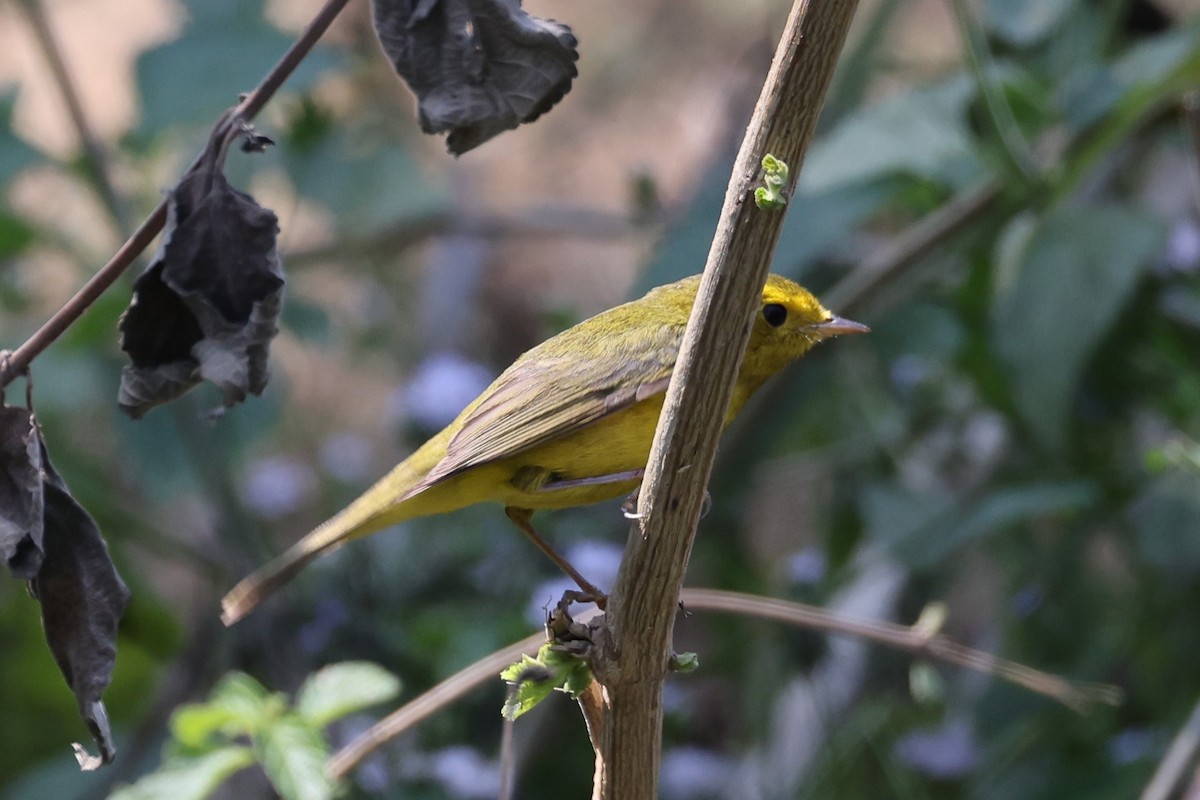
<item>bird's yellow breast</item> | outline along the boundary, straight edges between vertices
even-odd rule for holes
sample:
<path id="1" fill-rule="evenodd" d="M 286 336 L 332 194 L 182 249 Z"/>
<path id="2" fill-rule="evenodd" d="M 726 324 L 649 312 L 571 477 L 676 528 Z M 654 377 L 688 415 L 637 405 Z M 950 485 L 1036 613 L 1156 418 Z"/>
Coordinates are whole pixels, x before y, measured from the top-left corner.
<path id="1" fill-rule="evenodd" d="M 552 482 L 599 478 L 644 469 L 665 397 L 660 394 L 601 419 L 567 435 L 506 458 L 475 466 L 441 481 L 406 501 L 409 508 L 422 514 L 441 513 L 474 502 L 494 502 L 513 507 L 537 510 L 564 508 L 594 503 L 631 493 L 641 483 L 638 479 L 598 483 L 560 490 L 544 486 L 531 489 L 529 477 L 540 473 Z M 743 383 L 736 387 L 724 424 L 732 420 L 753 389 Z"/>

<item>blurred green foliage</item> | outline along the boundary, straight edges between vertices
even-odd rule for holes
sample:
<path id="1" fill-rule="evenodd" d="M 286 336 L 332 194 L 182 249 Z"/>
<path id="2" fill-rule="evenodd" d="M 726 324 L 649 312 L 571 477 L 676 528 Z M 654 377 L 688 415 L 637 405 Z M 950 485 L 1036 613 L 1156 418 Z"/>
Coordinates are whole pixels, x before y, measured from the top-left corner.
<path id="1" fill-rule="evenodd" d="M 321 729 L 344 716 L 394 698 L 400 688 L 396 678 L 372 664 L 348 662 L 328 666 L 309 676 L 299 690 L 294 706 L 289 708 L 286 696 L 270 693 L 250 676 L 235 672 L 225 675 L 213 690 L 207 702 L 180 706 L 170 717 L 171 738 L 160 769 L 111 795 L 112 800 L 151 800 L 170 796 L 179 800 L 205 800 L 232 774 L 258 761 L 275 791 L 286 800 L 321 800 L 335 796 L 335 784 L 325 775 L 324 764 L 329 754 Z"/>
<path id="2" fill-rule="evenodd" d="M 947 633 L 967 643 L 1079 680 L 1113 682 L 1127 691 L 1124 705 L 1080 715 L 1008 685 L 767 623 L 697 614 L 679 621 L 678 648 L 698 651 L 704 667 L 669 683 L 664 797 L 1126 798 L 1139 792 L 1200 694 L 1200 244 L 1196 153 L 1182 99 L 1200 80 L 1200 29 L 1142 2 L 991 0 L 956 23 L 973 57 L 906 68 L 919 55 L 887 49 L 909 3 L 879 3 L 847 53 L 788 213 L 774 268 L 833 298 L 840 280 L 977 187 L 991 187 L 985 208 L 838 312 L 872 324 L 871 336 L 827 345 L 766 388 L 726 436 L 688 582 L 788 597 L 909 622 L 932 600 L 947 602 Z M 493 230 L 447 228 L 446 219 L 515 210 L 486 191 L 490 181 L 553 181 L 554 166 L 482 178 L 470 166 L 503 164 L 515 151 L 504 136 L 452 166 L 414 135 L 416 127 L 368 33 L 354 29 L 310 61 L 260 123 L 281 147 L 242 162 L 247 183 L 267 175 L 329 235 L 283 252 L 290 282 L 279 368 L 268 392 L 211 427 L 196 418 L 212 398 L 190 398 L 133 423 L 116 412 L 115 320 L 129 297 L 115 288 L 34 366 L 36 403 L 57 467 L 100 523 L 135 597 L 122 631 L 115 681 L 107 696 L 121 752 L 112 769 L 81 777 L 65 745 L 85 734 L 38 633 L 33 606 L 14 582 L 0 594 L 0 798 L 101 798 L 115 781 L 198 796 L 257 758 L 283 794 L 287 775 L 317 766 L 315 732 L 352 707 L 329 700 L 319 718 L 273 728 L 187 727 L 243 690 L 255 712 L 293 721 L 299 713 L 271 694 L 320 682 L 324 663 L 371 660 L 416 692 L 535 629 L 541 609 L 561 592 L 551 571 L 493 509 L 470 509 L 357 543 L 318 563 L 278 598 L 229 631 L 215 626 L 216 600 L 235 580 L 350 499 L 430 429 L 412 413 L 410 370 L 425 361 L 447 317 L 420 313 L 449 307 L 475 362 L 530 346 L 541 324 L 520 321 L 561 300 L 507 262 L 526 256 Z M 184 165 L 217 113 L 252 85 L 290 39 L 263 18 L 259 2 L 189 3 L 190 18 L 177 37 L 137 60 L 142 120 L 112 148 L 124 169 L 152 173 L 166 154 Z M 496 684 L 433 717 L 362 770 L 355 790 L 363 797 L 463 798 L 495 776 L 505 687 Z M 68 265 L 76 284 L 101 258 L 6 199 L 0 202 L 0 343 L 11 348 L 47 316 L 39 271 Z M 688 167 L 696 184 L 667 207 L 666 225 L 634 225 L 649 254 L 635 276 L 633 293 L 700 270 L 714 229 L 742 120 L 731 121 L 720 156 Z M 519 797 L 587 796 L 593 767 L 579 711 L 556 696 L 517 723 Z M 596 539 L 598 570 L 626 532 L 614 506 L 549 514 L 540 524 L 562 545 Z M 0 184 L 48 168 L 86 194 L 86 177 L 11 132 L 9 97 L 0 99 Z M 577 93 L 534 126 L 584 147 L 604 110 L 588 106 L 591 41 L 585 36 Z M 696 34 L 724 47 L 726 19 L 713 3 L 688 10 Z M 568 233 L 520 246 L 559 249 L 563 276 L 580 253 Z M 359 712 L 327 732 L 335 748 L 370 721 Z M 576 175 L 556 204 L 587 204 L 592 188 Z M 159 200 L 158 186 L 141 186 L 129 203 L 144 212 Z M 269 796 L 267 786 L 234 779 L 236 797 Z M 524 306 L 505 293 L 504 273 L 518 271 Z M 669 0 L 644 35 L 670 33 Z M 473 241 L 439 263 L 435 246 Z M 279 208 L 286 247 L 293 208 Z M 714 777 L 690 754 L 724 765 Z"/>
<path id="3" fill-rule="evenodd" d="M 262 0 L 228 0 L 216 3 L 191 0 L 185 4 L 188 16 L 186 26 L 176 39 L 143 54 L 137 64 L 137 87 L 141 105 L 139 136 L 149 138 L 159 137 L 173 129 L 203 130 L 212 124 L 217 115 L 238 101 L 238 94 L 249 91 L 292 43 L 293 38 L 264 20 Z M 301 91 L 311 88 L 317 77 L 337 65 L 336 49 L 324 48 L 310 54 L 289 80 L 289 88 Z"/>

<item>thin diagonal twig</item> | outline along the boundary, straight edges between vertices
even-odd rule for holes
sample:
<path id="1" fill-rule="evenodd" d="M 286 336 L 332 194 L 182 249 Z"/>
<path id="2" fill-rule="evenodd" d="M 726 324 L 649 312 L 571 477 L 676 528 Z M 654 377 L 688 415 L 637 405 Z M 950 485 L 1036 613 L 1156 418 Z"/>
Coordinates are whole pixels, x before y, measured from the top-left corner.
<path id="1" fill-rule="evenodd" d="M 0 375 L 0 388 L 8 384 L 90 307 L 93 302 L 116 280 L 149 245 L 162 229 L 166 221 L 167 205 L 164 199 L 105 265 L 39 329 L 14 351 Z M 251 93 L 245 96 L 234 110 L 223 115 L 219 125 L 241 125 L 252 119 L 291 74 L 350 0 L 328 0 L 294 43 Z"/>
<path id="2" fill-rule="evenodd" d="M 882 286 L 894 280 L 920 261 L 938 246 L 966 228 L 995 206 L 1000 193 L 999 185 L 994 179 L 988 179 L 955 196 L 947 203 L 907 228 L 885 246 L 880 248 L 823 295 L 829 307 L 845 313 L 855 312 L 868 300 L 879 295 Z"/>
<path id="3" fill-rule="evenodd" d="M 1196 756 L 1200 749 L 1200 700 L 1194 706 L 1187 721 L 1174 738 L 1167 752 L 1161 760 L 1152 777 L 1140 796 L 1140 800 L 1168 800 L 1187 777 L 1188 770 L 1193 767 Z"/>
<path id="4" fill-rule="evenodd" d="M 327 763 L 326 772 L 335 780 L 344 778 L 366 758 L 380 747 L 413 727 L 437 711 L 450 705 L 484 682 L 497 679 L 501 671 L 524 654 L 534 654 L 546 641 L 546 633 L 540 632 L 494 652 L 452 675 L 387 716 L 332 756 Z M 585 622 L 598 614 L 597 610 L 593 609 L 575 618 L 580 622 Z"/>
<path id="5" fill-rule="evenodd" d="M 1102 684 L 1078 683 L 958 643 L 941 634 L 923 631 L 916 625 L 910 627 L 884 621 L 863 620 L 837 615 L 815 606 L 735 592 L 707 589 L 689 589 L 682 593 L 681 600 L 690 610 L 723 611 L 779 621 L 813 630 L 851 635 L 908 652 L 992 675 L 1053 699 L 1077 711 L 1097 703 L 1115 705 L 1121 701 L 1122 693 L 1118 687 Z"/>
<path id="6" fill-rule="evenodd" d="M 110 174 L 108 157 L 103 146 L 95 135 L 72 76 L 44 9 L 41 0 L 23 0 L 16 4 L 25 14 L 36 42 L 45 60 L 61 95 L 69 117 L 77 135 L 87 170 L 90 172 L 92 187 L 105 207 L 114 224 L 123 231 L 129 223 L 127 206 L 116 190 Z"/>
<path id="7" fill-rule="evenodd" d="M 991 126 L 996 135 L 1001 150 L 1016 175 L 1031 185 L 1037 181 L 1037 165 L 1028 143 L 1024 137 L 1001 87 L 996 79 L 994 66 L 986 39 L 965 0 L 950 0 L 950 5 L 958 23 L 967 61 L 983 100 Z"/>
<path id="8" fill-rule="evenodd" d="M 343 778 L 373 752 L 385 744 L 413 727 L 437 711 L 452 704 L 485 681 L 495 680 L 503 669 L 522 655 L 535 653 L 546 640 L 545 633 L 538 633 L 492 653 L 451 676 L 390 714 L 331 757 L 326 765 L 326 772 L 335 780 Z"/>
<path id="9" fill-rule="evenodd" d="M 852 636 L 928 658 L 983 672 L 1050 698 L 1080 712 L 1095 704 L 1117 704 L 1121 698 L 1121 689 L 1108 685 L 1076 682 L 962 645 L 943 635 L 923 630 L 918 625 L 904 626 L 889 622 L 846 617 L 812 605 L 735 592 L 710 589 L 683 589 L 679 599 L 688 611 L 718 611 L 777 621 L 805 629 Z M 379 748 L 484 683 L 495 679 L 501 670 L 524 654 L 534 654 L 547 639 L 542 632 L 503 648 L 461 670 L 387 716 L 329 759 L 326 770 L 334 779 L 342 779 Z M 594 609 L 576 620 L 585 623 L 598 613 Z M 1200 719 L 1196 719 L 1196 736 L 1200 739 Z"/>

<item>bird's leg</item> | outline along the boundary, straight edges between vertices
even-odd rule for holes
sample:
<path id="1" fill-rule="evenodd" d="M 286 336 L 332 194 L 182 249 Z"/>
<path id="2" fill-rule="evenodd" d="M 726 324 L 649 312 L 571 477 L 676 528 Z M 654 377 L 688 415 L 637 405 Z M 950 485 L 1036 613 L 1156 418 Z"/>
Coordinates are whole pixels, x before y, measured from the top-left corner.
<path id="1" fill-rule="evenodd" d="M 562 478 L 559 474 L 541 467 L 531 465 L 521 468 L 513 477 L 512 484 L 526 492 L 551 492 L 617 483 L 626 483 L 640 480 L 644 472 L 643 468 L 608 474 L 578 478 Z M 564 558 L 545 542 L 530 523 L 532 510 L 506 506 L 505 512 L 511 521 L 561 570 L 575 581 L 587 597 L 603 609 L 608 596 L 588 581 Z"/>
<path id="2" fill-rule="evenodd" d="M 537 532 L 532 526 L 530 522 L 532 510 L 512 507 L 506 507 L 505 512 L 509 519 L 561 570 L 576 582 L 586 597 L 602 609 L 606 606 L 607 595 L 584 578 L 569 562 L 555 551 Z"/>

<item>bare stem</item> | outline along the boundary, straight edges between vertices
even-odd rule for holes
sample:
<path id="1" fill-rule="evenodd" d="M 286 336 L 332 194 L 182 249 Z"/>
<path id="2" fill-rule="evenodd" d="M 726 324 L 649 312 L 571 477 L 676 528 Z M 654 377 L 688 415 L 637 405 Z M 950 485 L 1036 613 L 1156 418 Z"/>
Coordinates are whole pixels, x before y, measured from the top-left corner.
<path id="1" fill-rule="evenodd" d="M 326 766 L 326 773 L 336 781 L 346 776 L 374 751 L 419 723 L 437 711 L 452 704 L 485 681 L 496 680 L 500 672 L 524 653 L 534 654 L 546 640 L 545 633 L 538 633 L 491 654 L 461 670 L 390 714 L 331 757 Z"/>
<path id="2" fill-rule="evenodd" d="M 837 615 L 815 606 L 734 592 L 709 589 L 689 589 L 682 592 L 681 600 L 689 610 L 723 611 L 779 621 L 808 629 L 853 636 L 925 657 L 968 668 L 1003 679 L 1053 699 L 1077 711 L 1096 703 L 1116 705 L 1123 695 L 1117 686 L 1077 683 L 958 643 L 941 634 L 923 631 L 916 625 L 910 627 L 884 621 L 864 620 Z"/>
<path id="3" fill-rule="evenodd" d="M 1121 700 L 1121 690 L 1114 686 L 1076 682 L 961 645 L 945 636 L 884 621 L 866 620 L 835 614 L 819 607 L 748 594 L 710 589 L 683 589 L 679 599 L 689 611 L 718 611 L 777 621 L 805 629 L 857 637 L 923 657 L 943 661 L 998 677 L 1050 698 L 1079 711 L 1095 703 L 1115 704 Z M 333 756 L 327 764 L 327 772 L 337 780 L 345 777 L 373 752 L 484 683 L 494 680 L 501 670 L 524 654 L 534 654 L 547 639 L 540 632 L 495 652 L 450 677 L 387 716 Z M 594 747 L 600 753 L 599 730 L 606 723 L 597 716 L 604 701 L 604 689 L 596 681 L 580 699 Z M 1181 758 L 1165 759 L 1162 767 L 1182 761 L 1184 768 L 1200 744 L 1200 704 L 1191 720 L 1177 738 L 1172 750 L 1181 752 Z M 577 619 L 585 623 L 596 614 L 595 610 Z M 1183 768 L 1172 768 L 1175 782 Z M 1150 795 L 1155 800 L 1161 800 L 1162 795 Z"/>
<path id="4" fill-rule="evenodd" d="M 939 245 L 966 228 L 994 206 L 999 196 L 999 184 L 990 179 L 955 196 L 947 203 L 909 227 L 885 246 L 880 248 L 825 293 L 824 298 L 830 308 L 847 313 L 853 312 L 871 298 L 877 296 L 883 286 L 899 277 L 907 270 L 918 263 Z"/>
<path id="5" fill-rule="evenodd" d="M 108 159 L 103 146 L 95 136 L 72 77 L 40 0 L 24 0 L 17 4 L 24 12 L 28 20 L 36 42 L 44 57 L 64 102 L 68 115 L 75 130 L 88 170 L 91 174 L 93 187 L 115 224 L 123 229 L 127 223 L 127 209 L 113 185 L 108 166 Z"/>
<path id="6" fill-rule="evenodd" d="M 1174 738 L 1171 745 L 1158 766 L 1151 780 L 1141 794 L 1140 800 L 1167 800 L 1175 795 L 1176 791 L 1187 778 L 1187 774 L 1193 765 L 1197 752 L 1200 752 L 1200 700 L 1193 708 L 1188 720 Z"/>
<path id="7" fill-rule="evenodd" d="M 384 229 L 359 238 L 348 238 L 289 253 L 288 266 L 293 269 L 336 258 L 352 260 L 358 257 L 373 257 L 381 255 L 394 258 L 400 253 L 440 236 L 464 236 L 486 240 L 535 239 L 540 243 L 563 239 L 609 242 L 653 235 L 659 231 L 657 218 L 647 222 L 633 222 L 628 215 L 583 207 L 556 207 L 534 208 L 490 214 L 474 214 L 456 209 L 431 212 L 416 218 L 400 220 Z"/>
<path id="8" fill-rule="evenodd" d="M 540 632 L 499 650 L 475 662 L 451 676 L 387 716 L 330 758 L 326 766 L 327 773 L 336 781 L 344 778 L 375 750 L 413 727 L 437 711 L 448 706 L 484 682 L 497 679 L 500 672 L 523 654 L 535 654 L 546 641 L 546 633 Z M 585 622 L 599 613 L 593 610 L 578 617 L 576 621 Z"/>
<path id="9" fill-rule="evenodd" d="M 49 320 L 14 351 L 8 360 L 0 365 L 0 388 L 6 386 L 16 377 L 26 371 L 33 360 L 68 329 L 149 245 L 162 229 L 166 221 L 167 205 L 163 200 L 106 264 L 89 279 Z M 232 113 L 223 115 L 219 125 L 236 125 L 250 120 L 273 95 L 312 48 L 349 0 L 328 0 L 296 41 L 250 94 L 246 95 Z"/>
<path id="10" fill-rule="evenodd" d="M 604 716 L 593 796 L 606 800 L 644 800 L 657 797 L 662 725 L 662 686 L 667 671 L 675 611 L 722 425 L 750 333 L 749 321 L 759 301 L 783 220 L 783 212 L 758 209 L 752 199 L 764 155 L 771 154 L 791 167 L 784 195 L 794 186 L 857 3 L 845 0 L 795 0 L 733 170 L 717 230 L 664 405 L 639 498 L 637 522 L 632 526 L 617 582 L 608 604 L 608 642 L 593 663 L 603 688 Z"/>
<path id="11" fill-rule="evenodd" d="M 985 36 L 973 17 L 972 13 L 965 0 L 951 0 L 950 4 L 958 22 L 966 58 L 987 111 L 987 116 L 1003 152 L 1015 174 L 1028 183 L 1034 182 L 1037 178 L 1036 163 L 1028 144 L 1022 135 L 1011 108 L 994 74 L 994 67 Z"/>

